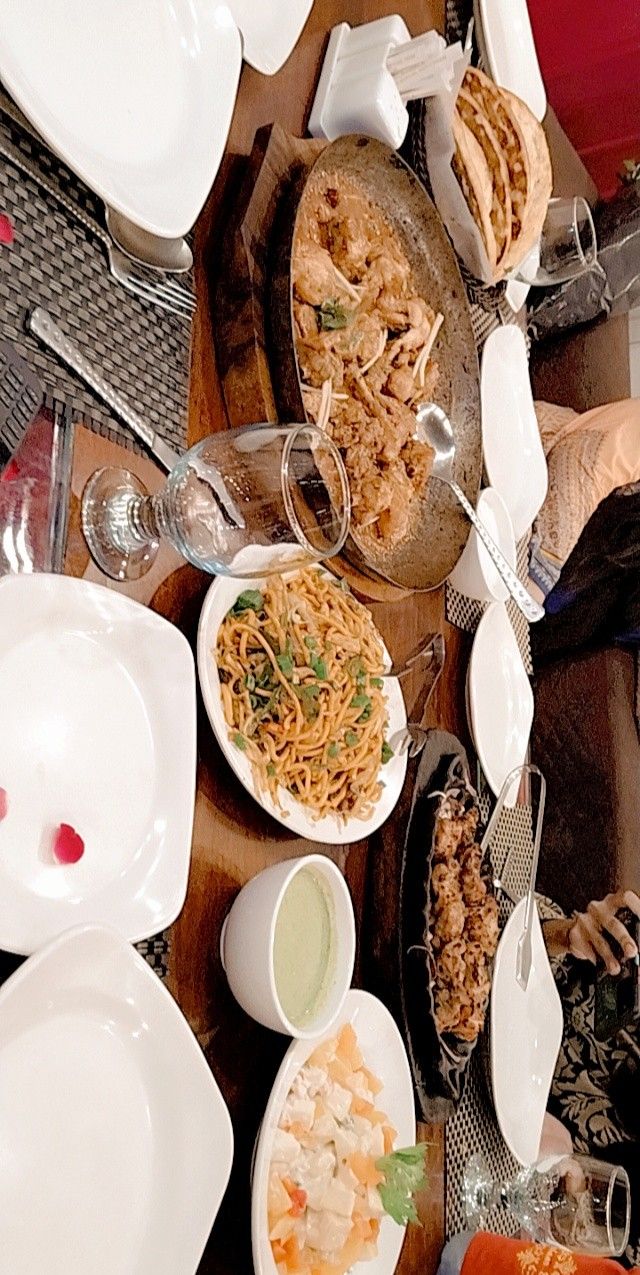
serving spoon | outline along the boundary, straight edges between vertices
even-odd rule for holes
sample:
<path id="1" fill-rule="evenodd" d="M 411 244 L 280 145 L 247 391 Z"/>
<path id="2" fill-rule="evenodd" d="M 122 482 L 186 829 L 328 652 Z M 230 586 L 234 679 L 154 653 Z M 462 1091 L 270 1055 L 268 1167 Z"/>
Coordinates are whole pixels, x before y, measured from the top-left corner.
<path id="1" fill-rule="evenodd" d="M 431 477 L 448 485 L 456 497 L 475 528 L 493 563 L 517 605 L 530 623 L 540 621 L 545 615 L 543 607 L 534 600 L 511 567 L 464 493 L 453 477 L 453 466 L 455 455 L 455 442 L 451 423 L 443 409 L 434 403 L 428 402 L 419 405 L 416 411 L 417 437 L 431 446 L 434 452 Z"/>

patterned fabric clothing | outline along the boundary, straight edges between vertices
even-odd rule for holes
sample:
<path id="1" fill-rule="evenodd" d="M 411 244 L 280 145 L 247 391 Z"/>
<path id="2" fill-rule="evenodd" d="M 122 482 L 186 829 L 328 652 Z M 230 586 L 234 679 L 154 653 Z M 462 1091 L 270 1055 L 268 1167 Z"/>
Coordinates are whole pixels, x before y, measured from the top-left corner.
<path id="1" fill-rule="evenodd" d="M 548 1108 L 569 1131 L 576 1151 L 611 1159 L 614 1164 L 622 1159 L 635 1171 L 632 1191 L 637 1199 L 640 1188 L 640 1151 L 619 1120 L 610 1093 L 611 1078 L 616 1065 L 628 1057 L 628 1049 L 611 1041 L 598 1041 L 594 1033 L 595 969 L 590 963 L 568 957 L 551 962 L 564 1012 L 564 1031 Z M 541 920 L 565 917 L 563 911 L 550 900 L 537 896 Z M 631 1242 L 626 1255 L 629 1262 L 640 1263 L 640 1233 L 632 1226 Z M 629 1028 L 629 1033 L 640 1045 L 640 1026 L 636 1023 Z M 608 1148 L 620 1149 L 623 1144 L 628 1152 L 622 1157 L 613 1152 L 609 1158 L 606 1153 Z"/>

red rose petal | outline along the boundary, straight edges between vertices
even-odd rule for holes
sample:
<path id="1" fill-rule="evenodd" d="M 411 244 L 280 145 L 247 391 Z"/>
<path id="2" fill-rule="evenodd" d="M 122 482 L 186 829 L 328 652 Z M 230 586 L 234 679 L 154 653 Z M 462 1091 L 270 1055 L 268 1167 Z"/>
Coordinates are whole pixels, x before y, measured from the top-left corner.
<path id="1" fill-rule="evenodd" d="M 11 245 L 14 241 L 15 236 L 13 224 L 9 217 L 5 214 L 0 214 L 0 244 L 7 245 Z"/>
<path id="2" fill-rule="evenodd" d="M 6 792 L 7 791 L 0 787 L 0 823 L 5 818 L 8 812 L 8 796 Z"/>
<path id="3" fill-rule="evenodd" d="M 82 857 L 85 847 L 82 838 L 70 825 L 62 823 L 55 832 L 53 847 L 53 853 L 58 862 L 62 864 L 74 864 Z"/>

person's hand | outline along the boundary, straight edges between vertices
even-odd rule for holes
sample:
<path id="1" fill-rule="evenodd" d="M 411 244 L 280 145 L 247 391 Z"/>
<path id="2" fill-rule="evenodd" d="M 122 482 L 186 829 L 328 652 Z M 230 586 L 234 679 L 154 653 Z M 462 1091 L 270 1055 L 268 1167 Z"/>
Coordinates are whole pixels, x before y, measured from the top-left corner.
<path id="1" fill-rule="evenodd" d="M 625 908 L 631 911 L 640 919 L 640 898 L 635 892 L 627 890 L 609 894 L 603 900 L 589 902 L 587 910 L 566 921 L 550 921 L 545 924 L 544 931 L 548 949 L 551 955 L 561 955 L 569 953 L 577 959 L 590 961 L 595 964 L 599 959 L 603 961 L 609 973 L 613 975 L 620 973 L 620 962 L 610 942 L 613 938 L 626 959 L 633 959 L 638 953 L 636 943 L 616 913 Z"/>

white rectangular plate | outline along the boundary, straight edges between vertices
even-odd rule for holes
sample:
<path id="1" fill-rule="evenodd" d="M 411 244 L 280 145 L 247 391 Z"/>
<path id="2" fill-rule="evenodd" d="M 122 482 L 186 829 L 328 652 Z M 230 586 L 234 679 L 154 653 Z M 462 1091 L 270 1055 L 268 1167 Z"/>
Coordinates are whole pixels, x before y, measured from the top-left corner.
<path id="1" fill-rule="evenodd" d="M 192 653 L 183 635 L 162 617 L 115 591 L 80 580 L 44 574 L 5 577 L 0 583 L 0 786 L 7 793 L 8 811 L 0 826 L 0 948 L 26 955 L 70 926 L 89 921 L 111 925 L 133 942 L 154 934 L 173 921 L 184 903 L 189 869 L 195 786 L 196 746 L 195 668 Z M 84 855 L 76 864 L 60 865 L 52 853 L 55 830 L 62 823 L 71 825 L 84 841 Z"/>
<path id="2" fill-rule="evenodd" d="M 241 38 L 228 7 L 216 0 L 40 0 L 3 0 L 0 28 L 0 78 L 45 140 L 105 202 L 151 233 L 167 237 L 181 236 L 191 228 L 210 190 L 222 156 L 233 111 L 241 64 Z"/>
<path id="3" fill-rule="evenodd" d="M 188 1024 L 154 972 L 126 941 L 111 931 L 88 926 L 69 931 L 24 964 L 0 989 L 0 1249 L 3 1269 L 17 1275 L 188 1275 L 195 1272 L 228 1181 L 233 1153 L 232 1127 L 226 1105 Z"/>

